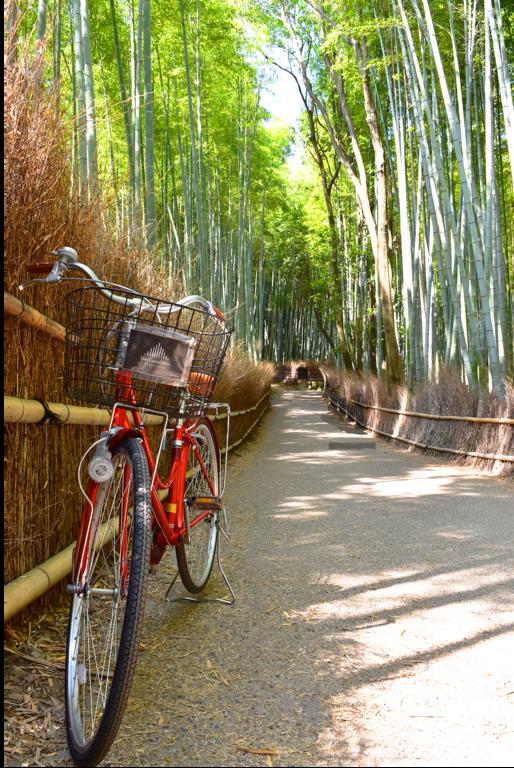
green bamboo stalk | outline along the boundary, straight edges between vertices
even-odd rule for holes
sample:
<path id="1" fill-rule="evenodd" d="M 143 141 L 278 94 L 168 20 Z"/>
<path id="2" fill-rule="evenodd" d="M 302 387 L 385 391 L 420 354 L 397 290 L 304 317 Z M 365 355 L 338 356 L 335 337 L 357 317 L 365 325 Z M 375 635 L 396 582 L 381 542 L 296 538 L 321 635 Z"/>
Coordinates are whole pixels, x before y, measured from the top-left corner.
<path id="1" fill-rule="evenodd" d="M 211 272 L 208 246 L 209 240 L 206 207 L 206 179 L 201 100 L 201 63 L 200 40 L 200 2 L 196 1 L 196 80 L 195 85 L 196 113 L 196 133 L 198 145 L 198 179 L 196 187 L 196 192 L 198 196 L 197 211 L 198 246 L 200 266 L 200 292 L 209 291 L 209 277 Z"/>
<path id="2" fill-rule="evenodd" d="M 197 260 L 198 280 L 200 291 L 202 288 L 204 279 L 203 268 L 206 261 L 204 253 L 205 244 L 202 236 L 201 223 L 202 219 L 201 206 L 197 144 L 192 98 L 192 92 L 189 59 L 184 7 L 183 0 L 179 1 L 181 23 L 183 48 L 187 95 L 189 125 L 190 145 L 194 194 L 196 215 L 197 235 Z"/>
<path id="3" fill-rule="evenodd" d="M 136 26 L 135 13 L 135 0 L 131 2 L 131 64 L 132 86 L 132 122 L 134 154 L 134 189 L 133 212 L 133 235 L 139 243 L 143 224 L 142 195 L 142 171 L 143 159 L 141 129 L 141 96 L 140 92 L 141 78 L 142 45 L 143 27 L 142 13 L 143 9 L 142 3 L 138 3 L 138 18 Z"/>
<path id="4" fill-rule="evenodd" d="M 121 234 L 121 218 L 120 203 L 118 187 L 117 171 L 115 162 L 112 132 L 108 104 L 103 67 L 101 67 L 102 88 L 103 90 L 105 115 L 109 148 L 109 156 L 112 182 L 113 186 L 115 204 L 116 220 L 116 229 L 118 236 Z"/>
<path id="5" fill-rule="evenodd" d="M 46 35 L 47 13 L 47 0 L 38 0 L 37 14 L 36 27 L 36 41 L 39 43 L 43 43 Z"/>
<path id="6" fill-rule="evenodd" d="M 87 0 L 80 0 L 80 19 L 83 61 L 85 106 L 86 112 L 86 142 L 88 182 L 90 191 L 96 187 L 98 174 L 97 165 L 97 151 L 95 105 L 94 100 L 94 84 L 91 53 L 88 8 Z"/>
<path id="7" fill-rule="evenodd" d="M 146 241 L 148 249 L 152 249 L 156 246 L 157 234 L 157 227 L 155 193 L 154 128 L 153 90 L 151 60 L 151 17 L 150 0 L 140 0 L 142 7 L 143 35 L 144 92 L 145 138 L 145 207 Z"/>
<path id="8" fill-rule="evenodd" d="M 81 185 L 78 189 L 87 188 L 88 177 L 87 132 L 84 76 L 83 47 L 81 18 L 80 11 L 80 0 L 72 0 L 74 37 L 76 94 L 79 160 L 80 160 L 79 167 L 80 170 L 79 179 Z"/>
<path id="9" fill-rule="evenodd" d="M 505 135 L 509 152 L 513 189 L 514 187 L 514 108 L 511 83 L 510 82 L 508 60 L 502 27 L 501 8 L 499 1 L 495 0 L 494 5 L 491 0 L 484 0 L 484 10 L 490 35 L 492 40 L 497 74 L 505 125 Z"/>
<path id="10" fill-rule="evenodd" d="M 127 154 L 130 192 L 134 195 L 134 156 L 133 137 L 131 128 L 130 107 L 128 101 L 124 70 L 116 15 L 115 0 L 109 0 L 110 4 L 111 22 L 113 34 L 113 38 L 114 50 L 118 75 L 121 102 L 127 150 Z"/>
<path id="11" fill-rule="evenodd" d="M 53 80 L 54 94 L 56 106 L 56 115 L 59 111 L 60 85 L 61 67 L 61 0 L 57 0 L 53 22 L 53 35 L 54 39 L 53 52 Z"/>

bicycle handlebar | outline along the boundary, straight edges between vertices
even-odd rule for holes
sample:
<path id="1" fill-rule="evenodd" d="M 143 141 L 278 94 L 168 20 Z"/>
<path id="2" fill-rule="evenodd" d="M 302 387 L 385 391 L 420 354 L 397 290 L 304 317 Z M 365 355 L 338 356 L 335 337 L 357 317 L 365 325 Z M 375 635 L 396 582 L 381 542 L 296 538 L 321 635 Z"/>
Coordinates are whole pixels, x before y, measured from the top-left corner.
<path id="1" fill-rule="evenodd" d="M 53 283 L 60 282 L 65 272 L 75 269 L 83 273 L 93 284 L 96 289 L 109 300 L 126 305 L 140 306 L 140 298 L 129 299 L 118 295 L 107 287 L 106 283 L 100 280 L 92 269 L 78 260 L 78 255 L 74 248 L 63 247 L 51 253 L 59 258 L 54 262 L 38 262 L 27 267 L 28 274 L 47 274 L 45 278 L 35 278 L 18 286 L 22 290 L 32 283 Z M 226 320 L 222 312 L 208 300 L 198 295 L 191 295 L 173 303 L 182 306 L 191 306 L 198 303 L 209 315 L 218 319 L 225 325 Z M 158 312 L 162 314 L 177 312 L 178 308 L 171 306 L 167 308 L 159 308 Z M 136 292 L 121 286 L 116 286 L 131 293 Z M 150 300 L 146 299 L 150 305 Z"/>

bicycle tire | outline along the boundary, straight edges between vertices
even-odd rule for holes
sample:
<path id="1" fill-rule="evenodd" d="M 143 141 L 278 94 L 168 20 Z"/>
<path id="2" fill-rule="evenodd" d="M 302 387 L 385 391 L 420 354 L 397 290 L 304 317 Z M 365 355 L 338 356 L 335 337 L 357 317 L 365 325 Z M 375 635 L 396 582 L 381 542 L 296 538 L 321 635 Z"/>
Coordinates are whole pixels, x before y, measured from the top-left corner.
<path id="1" fill-rule="evenodd" d="M 74 594 L 69 619 L 65 674 L 65 721 L 69 751 L 77 766 L 96 766 L 108 751 L 117 733 L 127 702 L 134 671 L 143 618 L 151 536 L 150 527 L 151 516 L 150 479 L 146 456 L 139 440 L 131 438 L 115 447 L 111 455 L 115 471 L 111 480 L 101 485 L 92 484 L 88 492 L 93 504 L 92 530 L 97 541 L 103 536 L 103 545 L 91 544 L 86 568 L 86 590 L 81 594 Z M 122 500 L 125 498 L 130 524 L 120 526 Z M 115 532 L 113 538 L 108 538 L 107 529 L 114 524 Z M 120 555 L 125 546 L 124 568 Z M 99 589 L 109 590 L 100 594 Z"/>
<path id="2" fill-rule="evenodd" d="M 210 576 L 218 543 L 218 510 L 213 510 L 196 525 L 195 520 L 202 512 L 190 512 L 190 542 L 184 541 L 176 547 L 177 564 L 182 583 L 189 592 L 195 594 L 200 592 L 206 585 Z M 220 463 L 216 437 L 211 422 L 205 418 L 201 418 L 195 428 L 196 441 L 200 455 L 205 466 L 212 485 L 212 490 L 204 474 L 193 447 L 189 447 L 184 499 L 193 496 L 217 496 L 219 492 L 219 479 Z"/>

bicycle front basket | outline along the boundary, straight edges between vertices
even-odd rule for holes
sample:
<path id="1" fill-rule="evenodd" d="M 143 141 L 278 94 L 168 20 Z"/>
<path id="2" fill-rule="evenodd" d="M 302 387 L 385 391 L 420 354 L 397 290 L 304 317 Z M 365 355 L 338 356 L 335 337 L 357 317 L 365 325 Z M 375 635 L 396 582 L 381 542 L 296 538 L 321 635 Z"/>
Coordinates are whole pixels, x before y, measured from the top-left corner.
<path id="1" fill-rule="evenodd" d="M 122 303 L 107 298 L 91 285 L 71 292 L 66 298 L 67 312 L 65 362 L 65 383 L 67 392 L 75 399 L 110 406 L 119 402 L 166 412 L 172 417 L 196 417 L 204 413 L 211 399 L 232 331 L 217 318 L 202 310 L 148 297 L 115 287 L 116 296 L 123 299 Z"/>

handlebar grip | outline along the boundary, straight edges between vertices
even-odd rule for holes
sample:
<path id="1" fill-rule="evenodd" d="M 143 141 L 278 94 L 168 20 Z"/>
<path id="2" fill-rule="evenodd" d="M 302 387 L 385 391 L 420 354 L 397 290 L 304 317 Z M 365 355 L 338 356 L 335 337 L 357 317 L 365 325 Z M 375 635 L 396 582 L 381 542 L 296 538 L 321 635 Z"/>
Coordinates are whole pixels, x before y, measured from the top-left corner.
<path id="1" fill-rule="evenodd" d="M 224 314 L 216 307 L 212 304 L 211 303 L 211 307 L 216 317 L 222 322 L 226 322 Z"/>
<path id="2" fill-rule="evenodd" d="M 181 300 L 176 303 L 183 306 L 191 306 L 194 304 L 198 304 L 202 307 L 204 311 L 220 320 L 221 322 L 226 323 L 223 313 L 208 300 L 198 295 L 191 295 L 181 299 Z"/>
<path id="3" fill-rule="evenodd" d="M 27 272 L 30 274 L 49 274 L 53 267 L 55 262 L 40 262 L 31 264 L 26 267 Z"/>

